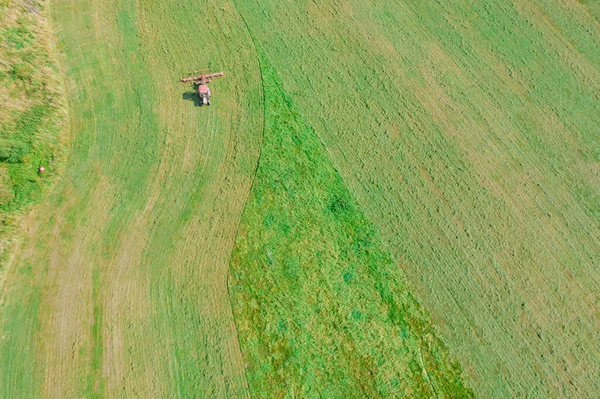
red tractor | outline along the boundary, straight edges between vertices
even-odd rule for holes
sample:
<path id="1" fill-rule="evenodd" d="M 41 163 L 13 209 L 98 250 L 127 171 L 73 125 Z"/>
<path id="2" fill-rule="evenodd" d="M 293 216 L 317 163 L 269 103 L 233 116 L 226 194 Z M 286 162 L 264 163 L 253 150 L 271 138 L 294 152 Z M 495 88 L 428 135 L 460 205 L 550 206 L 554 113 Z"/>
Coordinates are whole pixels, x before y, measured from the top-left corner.
<path id="1" fill-rule="evenodd" d="M 180 80 L 180 82 L 185 83 L 190 83 L 196 88 L 197 85 L 197 92 L 202 106 L 203 105 L 210 105 L 210 99 L 211 93 L 209 88 L 207 85 L 212 79 L 224 76 L 226 74 L 223 72 L 213 73 L 203 74 L 186 78 Z"/>

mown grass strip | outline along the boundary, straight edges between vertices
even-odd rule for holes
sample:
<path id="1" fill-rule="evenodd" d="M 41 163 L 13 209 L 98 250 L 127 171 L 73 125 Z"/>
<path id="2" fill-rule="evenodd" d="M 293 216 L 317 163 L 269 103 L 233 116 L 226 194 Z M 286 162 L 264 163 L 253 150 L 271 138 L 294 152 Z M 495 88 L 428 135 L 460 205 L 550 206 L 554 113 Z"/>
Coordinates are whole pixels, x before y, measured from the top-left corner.
<path id="1" fill-rule="evenodd" d="M 296 112 L 291 100 L 282 90 L 275 71 L 267 65 L 263 70 L 265 94 L 265 132 L 261 158 L 254 186 L 243 216 L 231 266 L 230 290 L 243 353 L 248 362 L 248 377 L 253 397 L 315 396 L 334 397 L 388 397 L 400 394 L 421 397 L 443 395 L 469 398 L 473 393 L 462 384 L 460 366 L 453 361 L 417 302 L 410 294 L 401 271 L 384 248 L 374 228 L 358 207 L 328 158 L 325 149 L 315 133 Z"/>

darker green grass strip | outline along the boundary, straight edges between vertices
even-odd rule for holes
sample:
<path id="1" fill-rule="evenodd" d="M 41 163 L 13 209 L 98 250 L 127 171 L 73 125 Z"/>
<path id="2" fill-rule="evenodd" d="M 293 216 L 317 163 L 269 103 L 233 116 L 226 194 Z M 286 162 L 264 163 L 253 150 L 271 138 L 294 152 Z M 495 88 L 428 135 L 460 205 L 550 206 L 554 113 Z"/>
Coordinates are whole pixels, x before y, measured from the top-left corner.
<path id="1" fill-rule="evenodd" d="M 452 360 L 428 319 L 410 292 L 400 269 L 383 247 L 376 231 L 360 210 L 334 167 L 316 133 L 304 123 L 281 86 L 274 70 L 267 66 L 262 70 L 265 92 L 265 134 L 261 158 L 254 187 L 244 212 L 231 264 L 230 291 L 243 353 L 248 363 L 248 378 L 253 397 L 283 397 L 287 395 L 309 397 L 386 397 L 405 394 L 415 397 L 449 396 L 454 397 L 470 397 L 474 394 L 463 384 L 460 366 Z"/>

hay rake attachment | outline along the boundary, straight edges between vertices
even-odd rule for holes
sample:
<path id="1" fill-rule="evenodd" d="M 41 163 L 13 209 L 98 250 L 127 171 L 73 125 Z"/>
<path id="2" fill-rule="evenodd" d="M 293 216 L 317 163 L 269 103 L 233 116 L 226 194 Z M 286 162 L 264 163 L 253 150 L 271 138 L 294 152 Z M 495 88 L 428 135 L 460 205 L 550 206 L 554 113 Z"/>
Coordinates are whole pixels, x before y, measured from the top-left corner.
<path id="1" fill-rule="evenodd" d="M 206 85 L 212 81 L 210 80 L 220 77 L 222 77 L 226 74 L 223 72 L 217 72 L 215 73 L 207 73 L 189 77 L 180 80 L 181 83 L 187 83 L 197 87 L 197 92 L 200 99 L 202 105 L 210 105 L 210 99 L 211 93 L 209 87 Z"/>

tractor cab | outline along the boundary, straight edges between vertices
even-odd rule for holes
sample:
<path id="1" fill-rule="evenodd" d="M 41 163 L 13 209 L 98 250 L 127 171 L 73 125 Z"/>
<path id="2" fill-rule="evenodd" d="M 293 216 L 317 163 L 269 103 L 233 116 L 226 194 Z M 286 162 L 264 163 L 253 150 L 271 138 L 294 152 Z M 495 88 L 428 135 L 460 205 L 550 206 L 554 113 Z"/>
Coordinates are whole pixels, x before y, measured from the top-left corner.
<path id="1" fill-rule="evenodd" d="M 210 95 L 211 95 L 209 87 L 205 84 L 200 84 L 198 87 L 198 95 L 203 106 L 204 105 L 210 105 Z"/>

